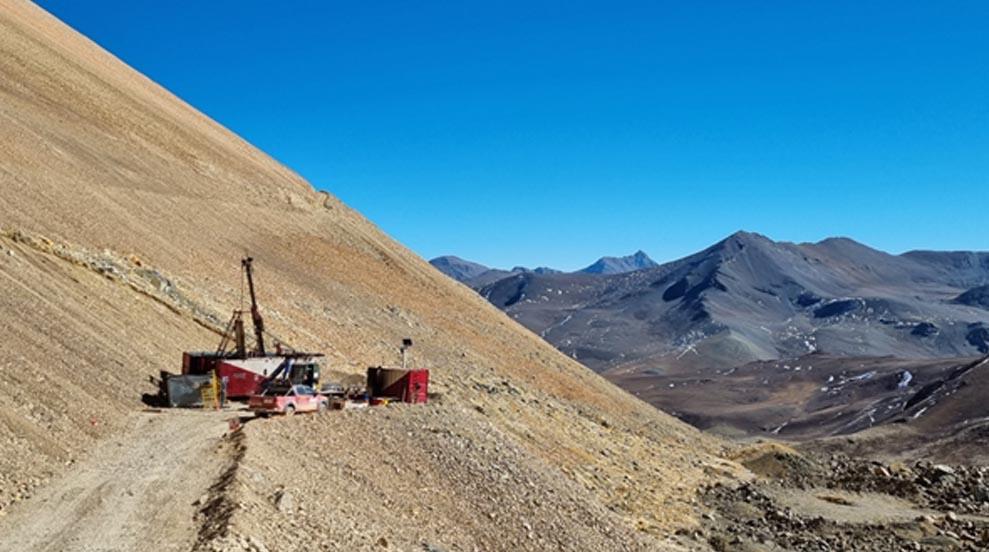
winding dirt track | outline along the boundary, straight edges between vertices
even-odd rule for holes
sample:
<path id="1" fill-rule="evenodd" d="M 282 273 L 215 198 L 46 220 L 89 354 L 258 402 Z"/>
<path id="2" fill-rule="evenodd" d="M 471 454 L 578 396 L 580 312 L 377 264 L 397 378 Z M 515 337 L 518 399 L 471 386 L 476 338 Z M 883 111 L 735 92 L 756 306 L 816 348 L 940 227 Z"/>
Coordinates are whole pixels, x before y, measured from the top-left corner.
<path id="1" fill-rule="evenodd" d="M 92 552 L 137 550 L 188 551 L 195 547 L 202 522 L 197 516 L 201 499 L 229 464 L 229 451 L 221 445 L 230 413 L 190 411 L 170 411 L 162 413 L 137 413 L 131 416 L 129 430 L 118 437 L 105 442 L 32 498 L 11 509 L 10 514 L 0 520 L 0 550 L 43 551 L 56 550 Z"/>

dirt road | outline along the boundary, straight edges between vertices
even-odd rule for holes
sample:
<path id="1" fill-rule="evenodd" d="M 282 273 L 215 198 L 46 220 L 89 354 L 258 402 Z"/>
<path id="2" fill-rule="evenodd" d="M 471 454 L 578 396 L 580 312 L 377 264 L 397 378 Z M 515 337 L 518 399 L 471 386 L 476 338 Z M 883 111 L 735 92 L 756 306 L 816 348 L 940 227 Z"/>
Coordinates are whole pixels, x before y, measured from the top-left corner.
<path id="1" fill-rule="evenodd" d="M 145 550 L 186 552 L 194 548 L 202 524 L 197 514 L 204 496 L 231 463 L 232 447 L 223 438 L 231 413 L 191 411 L 168 411 L 160 413 L 136 413 L 132 415 L 130 429 L 118 437 L 104 443 L 29 500 L 11 509 L 9 514 L 0 520 L 0 550 L 41 551 L 56 550 L 90 552 Z"/>

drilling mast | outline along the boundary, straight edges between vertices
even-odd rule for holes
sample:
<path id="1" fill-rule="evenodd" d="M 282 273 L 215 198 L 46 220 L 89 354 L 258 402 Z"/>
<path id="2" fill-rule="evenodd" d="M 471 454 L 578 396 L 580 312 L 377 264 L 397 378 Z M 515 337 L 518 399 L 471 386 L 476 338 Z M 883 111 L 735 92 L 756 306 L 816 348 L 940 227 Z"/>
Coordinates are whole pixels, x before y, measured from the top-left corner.
<path id="1" fill-rule="evenodd" d="M 254 327 L 257 347 L 257 353 L 262 356 L 266 354 L 263 335 L 264 331 L 264 322 L 259 310 L 257 302 L 253 279 L 252 257 L 247 257 L 242 260 L 242 265 L 246 274 L 251 302 L 251 315 Z"/>

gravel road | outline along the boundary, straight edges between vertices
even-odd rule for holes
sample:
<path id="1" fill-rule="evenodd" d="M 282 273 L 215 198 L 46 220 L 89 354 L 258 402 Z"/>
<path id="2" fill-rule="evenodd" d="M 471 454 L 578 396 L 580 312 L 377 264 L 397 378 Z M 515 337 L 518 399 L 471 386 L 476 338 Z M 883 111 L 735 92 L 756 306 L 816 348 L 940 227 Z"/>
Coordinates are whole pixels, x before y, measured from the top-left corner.
<path id="1" fill-rule="evenodd" d="M 0 540 L 5 550 L 31 551 L 56 550 L 88 552 L 124 551 L 128 550 L 187 551 L 194 547 L 200 524 L 197 520 L 198 503 L 227 465 L 230 452 L 223 439 L 230 413 L 190 411 L 169 411 L 162 413 L 136 413 L 129 418 L 130 429 L 116 438 L 105 442 L 32 498 L 11 508 L 9 514 L 0 520 Z"/>

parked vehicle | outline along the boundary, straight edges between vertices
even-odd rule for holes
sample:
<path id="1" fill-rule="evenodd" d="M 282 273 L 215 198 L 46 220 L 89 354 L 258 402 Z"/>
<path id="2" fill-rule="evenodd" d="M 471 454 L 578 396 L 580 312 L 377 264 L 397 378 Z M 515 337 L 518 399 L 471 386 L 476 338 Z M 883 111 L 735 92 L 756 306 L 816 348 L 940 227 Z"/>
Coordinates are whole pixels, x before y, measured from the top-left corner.
<path id="1" fill-rule="evenodd" d="M 323 412 L 329 408 L 329 398 L 315 391 L 312 387 L 297 384 L 288 386 L 274 385 L 269 385 L 262 394 L 252 396 L 249 400 L 248 406 L 250 410 L 262 416 L 277 414 L 291 415 L 301 412 Z"/>

